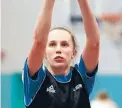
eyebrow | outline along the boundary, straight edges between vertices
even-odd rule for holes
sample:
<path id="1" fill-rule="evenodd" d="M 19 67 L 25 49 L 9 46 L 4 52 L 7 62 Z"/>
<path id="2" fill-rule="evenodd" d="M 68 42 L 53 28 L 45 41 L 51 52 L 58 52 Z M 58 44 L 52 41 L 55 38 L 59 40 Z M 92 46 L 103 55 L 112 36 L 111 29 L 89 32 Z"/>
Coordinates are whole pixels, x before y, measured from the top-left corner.
<path id="1" fill-rule="evenodd" d="M 53 40 L 51 41 L 49 42 L 57 42 Z"/>
<path id="2" fill-rule="evenodd" d="M 68 43 L 68 41 L 64 40 L 63 40 L 60 42 L 64 42 Z M 53 41 L 49 41 L 52 42 L 57 42 L 55 40 L 51 40 Z"/>
<path id="3" fill-rule="evenodd" d="M 64 42 L 69 42 L 67 41 L 61 41 Z"/>

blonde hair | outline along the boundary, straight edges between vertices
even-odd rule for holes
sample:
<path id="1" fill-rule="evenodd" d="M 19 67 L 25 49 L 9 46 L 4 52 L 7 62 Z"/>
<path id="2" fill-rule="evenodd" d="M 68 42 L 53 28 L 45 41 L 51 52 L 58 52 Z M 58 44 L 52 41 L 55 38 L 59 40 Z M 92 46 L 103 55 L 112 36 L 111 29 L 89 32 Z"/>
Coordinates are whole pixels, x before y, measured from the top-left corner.
<path id="1" fill-rule="evenodd" d="M 71 36 L 74 48 L 75 49 L 77 50 L 77 45 L 78 47 L 75 36 L 72 31 L 65 27 L 54 27 L 49 31 L 58 30 L 63 30 L 68 32 Z"/>

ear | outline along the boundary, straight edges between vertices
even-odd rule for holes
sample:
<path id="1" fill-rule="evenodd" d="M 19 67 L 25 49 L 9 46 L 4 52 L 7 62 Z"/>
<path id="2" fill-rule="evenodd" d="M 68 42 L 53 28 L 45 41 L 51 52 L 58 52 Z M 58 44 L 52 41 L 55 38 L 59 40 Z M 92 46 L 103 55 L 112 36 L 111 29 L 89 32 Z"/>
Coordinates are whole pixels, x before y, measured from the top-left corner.
<path id="1" fill-rule="evenodd" d="M 74 49 L 73 54 L 75 57 L 77 55 L 77 51 L 78 50 Z"/>
<path id="2" fill-rule="evenodd" d="M 73 51 L 72 60 L 77 54 L 77 50 L 75 48 Z"/>

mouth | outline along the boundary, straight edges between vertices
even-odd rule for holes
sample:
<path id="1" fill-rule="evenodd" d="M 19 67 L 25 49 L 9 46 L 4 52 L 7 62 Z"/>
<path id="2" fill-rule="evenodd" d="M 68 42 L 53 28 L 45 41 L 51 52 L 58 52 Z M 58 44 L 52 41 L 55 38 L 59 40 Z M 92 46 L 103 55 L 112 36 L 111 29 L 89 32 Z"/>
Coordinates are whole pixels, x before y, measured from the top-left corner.
<path id="1" fill-rule="evenodd" d="M 64 58 L 60 56 L 56 56 L 54 59 L 58 62 L 62 62 L 64 59 Z"/>
<path id="2" fill-rule="evenodd" d="M 57 56 L 53 59 L 64 59 L 64 58 L 60 56 Z"/>

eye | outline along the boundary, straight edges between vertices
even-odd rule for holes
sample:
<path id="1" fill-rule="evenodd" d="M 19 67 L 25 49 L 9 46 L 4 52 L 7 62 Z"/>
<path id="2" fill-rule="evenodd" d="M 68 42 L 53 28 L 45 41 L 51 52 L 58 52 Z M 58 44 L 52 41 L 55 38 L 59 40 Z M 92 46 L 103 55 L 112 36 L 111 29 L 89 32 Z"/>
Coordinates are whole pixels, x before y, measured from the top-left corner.
<path id="1" fill-rule="evenodd" d="M 63 48 L 64 47 L 68 47 L 68 44 L 66 43 L 62 43 Z"/>
<path id="2" fill-rule="evenodd" d="M 57 43 L 50 43 L 49 46 L 54 47 L 56 44 Z"/>

